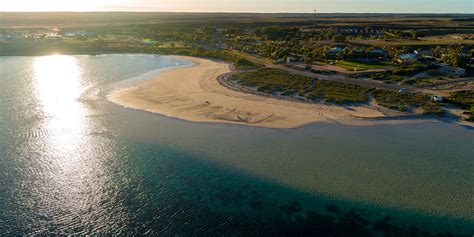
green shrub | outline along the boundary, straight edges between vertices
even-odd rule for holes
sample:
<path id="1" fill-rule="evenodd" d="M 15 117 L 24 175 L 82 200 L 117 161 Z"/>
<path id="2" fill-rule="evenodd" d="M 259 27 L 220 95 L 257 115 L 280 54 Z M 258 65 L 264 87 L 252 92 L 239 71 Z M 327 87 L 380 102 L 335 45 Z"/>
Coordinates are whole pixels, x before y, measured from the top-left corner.
<path id="1" fill-rule="evenodd" d="M 369 89 L 367 88 L 356 85 L 338 82 L 323 80 L 319 80 L 313 90 L 309 92 L 309 98 L 314 99 L 323 99 L 328 102 L 331 102 L 339 104 L 352 103 L 356 102 L 359 103 L 363 103 L 367 102 L 369 98 L 368 93 Z"/>
<path id="2" fill-rule="evenodd" d="M 406 111 L 410 108 L 421 108 L 424 114 L 436 114 L 440 115 L 444 113 L 441 107 L 435 103 L 432 102 L 430 97 L 420 94 L 404 93 L 400 93 L 391 91 L 379 90 L 375 90 L 372 94 L 373 97 L 379 105 L 392 109 L 402 111 Z"/>
<path id="3" fill-rule="evenodd" d="M 234 60 L 234 65 L 236 69 L 241 70 L 248 70 L 253 69 L 260 68 L 263 66 L 259 64 L 257 64 L 244 58 L 239 57 Z"/>

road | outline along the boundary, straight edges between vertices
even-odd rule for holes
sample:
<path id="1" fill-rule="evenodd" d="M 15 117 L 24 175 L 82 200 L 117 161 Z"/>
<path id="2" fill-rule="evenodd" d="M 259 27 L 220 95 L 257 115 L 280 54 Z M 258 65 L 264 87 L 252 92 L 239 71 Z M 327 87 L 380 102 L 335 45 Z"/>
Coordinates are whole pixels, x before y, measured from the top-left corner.
<path id="1" fill-rule="evenodd" d="M 418 88 L 414 86 L 403 86 L 395 84 L 387 84 L 380 81 L 373 80 L 368 78 L 354 78 L 344 75 L 344 73 L 338 73 L 329 75 L 316 73 L 308 71 L 304 71 L 292 68 L 287 66 L 283 64 L 274 64 L 271 60 L 246 53 L 237 50 L 229 49 L 224 49 L 234 54 L 245 58 L 253 62 L 264 65 L 270 68 L 276 68 L 280 69 L 285 70 L 293 74 L 305 76 L 310 77 L 315 77 L 324 80 L 333 81 L 352 84 L 371 88 L 375 88 L 385 90 L 398 91 L 404 87 L 407 92 L 414 93 L 420 93 L 430 95 L 439 95 L 444 97 L 448 97 L 449 93 L 437 90 L 433 88 Z M 444 83 L 440 83 L 439 85 L 471 81 L 474 80 L 471 76 L 467 78 L 459 78 L 458 80 Z"/>
<path id="2" fill-rule="evenodd" d="M 236 50 L 232 50 L 228 49 L 228 50 L 236 55 L 243 57 L 253 62 L 264 65 L 270 68 L 276 68 L 280 69 L 285 70 L 293 74 L 305 76 L 310 77 L 315 77 L 324 80 L 333 81 L 352 84 L 372 88 L 382 89 L 385 90 L 398 91 L 404 87 L 408 92 L 421 92 L 421 90 L 417 88 L 409 86 L 402 86 L 394 84 L 387 84 L 382 82 L 369 79 L 365 78 L 351 78 L 341 75 L 330 75 L 320 74 L 308 71 L 303 71 L 291 68 L 286 66 L 282 64 L 273 64 L 270 60 L 245 53 Z"/>

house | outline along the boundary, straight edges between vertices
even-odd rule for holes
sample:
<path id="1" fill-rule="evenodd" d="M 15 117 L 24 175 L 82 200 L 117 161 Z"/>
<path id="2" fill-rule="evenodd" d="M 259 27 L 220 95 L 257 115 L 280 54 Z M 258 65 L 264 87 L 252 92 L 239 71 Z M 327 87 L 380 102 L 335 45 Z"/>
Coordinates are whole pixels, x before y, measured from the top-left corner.
<path id="1" fill-rule="evenodd" d="M 399 56 L 399 61 L 404 64 L 412 64 L 417 62 L 418 60 L 418 55 L 414 53 L 404 53 Z"/>
<path id="2" fill-rule="evenodd" d="M 373 49 L 369 52 L 371 57 L 374 58 L 381 59 L 385 59 L 387 56 L 387 54 L 385 50 L 381 49 Z"/>
<path id="3" fill-rule="evenodd" d="M 289 56 L 291 57 L 287 57 L 286 59 L 286 63 L 289 64 L 292 62 L 296 61 L 296 58 Z"/>
<path id="4" fill-rule="evenodd" d="M 330 54 L 335 55 L 340 53 L 343 52 L 343 49 L 339 47 L 335 47 L 328 50 L 329 55 Z"/>
<path id="5" fill-rule="evenodd" d="M 465 74 L 466 72 L 467 71 L 463 68 L 449 66 L 445 65 L 441 65 L 439 69 L 440 72 L 446 74 L 450 76 L 461 76 Z"/>

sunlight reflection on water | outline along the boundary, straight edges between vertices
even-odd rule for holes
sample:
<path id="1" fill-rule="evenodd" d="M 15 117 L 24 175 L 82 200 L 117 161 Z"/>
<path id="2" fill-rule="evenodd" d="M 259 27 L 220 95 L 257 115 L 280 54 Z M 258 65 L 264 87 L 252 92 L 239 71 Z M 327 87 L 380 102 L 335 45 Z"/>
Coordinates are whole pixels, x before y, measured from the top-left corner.
<path id="1" fill-rule="evenodd" d="M 53 55 L 54 56 L 37 57 L 34 62 L 34 75 L 36 86 L 37 96 L 41 103 L 44 115 L 52 119 L 48 127 L 55 132 L 56 142 L 60 142 L 62 145 L 67 144 L 70 148 L 74 147 L 74 135 L 79 135 L 84 129 L 84 118 L 85 112 L 83 106 L 77 100 L 83 90 L 80 82 L 81 78 L 81 71 L 77 63 L 77 59 L 71 56 Z"/>
<path id="2" fill-rule="evenodd" d="M 48 135 L 37 142 L 42 144 L 42 163 L 48 162 L 50 169 L 45 176 L 41 189 L 43 189 L 41 200 L 48 203 L 55 210 L 74 210 L 79 211 L 88 205 L 85 201 L 90 201 L 90 189 L 97 190 L 101 187 L 92 187 L 88 185 L 96 185 L 100 182 L 87 182 L 94 175 L 94 162 L 81 155 L 85 151 L 94 149 L 88 144 L 87 133 L 89 128 L 86 116 L 86 107 L 78 100 L 85 88 L 81 83 L 82 73 L 77 58 L 71 56 L 53 55 L 52 56 L 38 57 L 34 59 L 34 80 L 36 93 L 45 121 L 41 126 Z M 69 218 L 74 218 L 72 214 Z"/>

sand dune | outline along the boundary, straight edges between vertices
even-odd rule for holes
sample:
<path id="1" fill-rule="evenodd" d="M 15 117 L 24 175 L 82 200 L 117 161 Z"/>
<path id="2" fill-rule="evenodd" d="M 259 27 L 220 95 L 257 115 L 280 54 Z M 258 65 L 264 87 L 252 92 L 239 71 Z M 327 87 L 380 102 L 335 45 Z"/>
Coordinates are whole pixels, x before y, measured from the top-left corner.
<path id="1" fill-rule="evenodd" d="M 293 128 L 316 122 L 355 121 L 355 118 L 370 118 L 384 116 L 381 112 L 368 106 L 356 106 L 346 107 L 322 104 L 312 104 L 278 99 L 250 94 L 230 89 L 221 85 L 217 80 L 218 76 L 230 72 L 229 64 L 202 59 L 189 57 L 178 57 L 195 62 L 194 66 L 186 68 L 172 69 L 161 73 L 152 79 L 127 88 L 121 88 L 111 92 L 107 97 L 111 101 L 126 107 L 139 109 L 189 121 L 204 122 L 226 123 L 274 128 Z"/>

